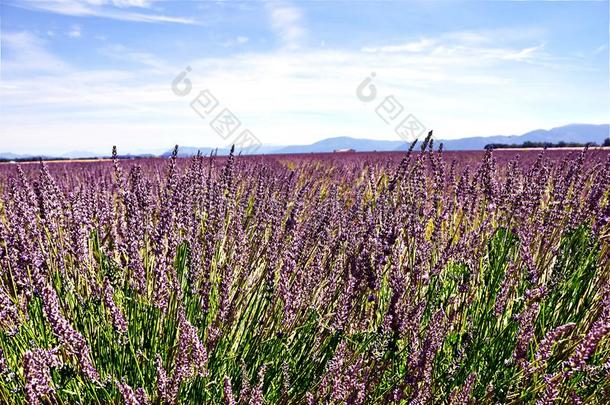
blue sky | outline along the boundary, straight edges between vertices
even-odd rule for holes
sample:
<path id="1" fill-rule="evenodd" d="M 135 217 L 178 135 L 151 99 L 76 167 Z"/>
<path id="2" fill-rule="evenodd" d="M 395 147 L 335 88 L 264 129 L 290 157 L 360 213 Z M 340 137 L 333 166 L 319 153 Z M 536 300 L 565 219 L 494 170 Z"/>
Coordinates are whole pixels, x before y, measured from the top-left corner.
<path id="1" fill-rule="evenodd" d="M 189 105 L 201 90 L 208 89 L 222 107 L 230 111 L 265 144 L 304 144 L 335 135 L 399 140 L 393 129 L 374 113 L 379 101 L 391 95 L 439 138 L 518 133 L 572 123 L 607 123 L 610 109 L 608 36 L 609 32 L 609 2 L 397 1 L 393 2 L 233 1 L 72 0 L 56 1 L 2 0 L 1 108 L 2 112 L 0 150 L 21 153 L 60 153 L 78 150 L 107 152 L 114 143 L 124 152 L 165 150 L 175 143 L 186 146 L 224 146 L 230 141 L 219 136 L 209 125 L 211 117 L 200 118 Z M 356 98 L 356 88 L 372 71 L 379 98 L 370 104 Z M 186 97 L 173 94 L 172 81 L 188 66 L 192 90 Z"/>

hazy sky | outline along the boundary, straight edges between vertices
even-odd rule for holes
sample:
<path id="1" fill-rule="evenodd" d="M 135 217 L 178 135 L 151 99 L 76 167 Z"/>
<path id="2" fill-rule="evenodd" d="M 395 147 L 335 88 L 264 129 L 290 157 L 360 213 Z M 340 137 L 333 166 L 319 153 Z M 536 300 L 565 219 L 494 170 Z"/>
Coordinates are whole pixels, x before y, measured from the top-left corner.
<path id="1" fill-rule="evenodd" d="M 228 143 L 209 127 L 212 116 L 200 117 L 189 104 L 204 89 L 218 101 L 217 112 L 226 107 L 265 144 L 304 144 L 335 135 L 399 140 L 392 128 L 376 115 L 375 108 L 384 97 L 392 95 L 412 114 L 440 138 L 478 135 L 513 134 L 572 123 L 605 123 L 610 109 L 608 40 L 609 34 L 609 2 L 396 1 L 392 2 L 232 1 L 73 0 L 57 1 L 2 0 L 1 107 L 0 152 L 56 153 L 74 151 L 108 152 L 114 143 L 121 151 L 164 150 L 176 143 L 186 146 L 224 146 Z M 378 99 L 367 104 L 356 97 L 356 87 L 374 71 Z M 172 92 L 172 80 L 188 67 L 192 91 L 183 97 Z"/>

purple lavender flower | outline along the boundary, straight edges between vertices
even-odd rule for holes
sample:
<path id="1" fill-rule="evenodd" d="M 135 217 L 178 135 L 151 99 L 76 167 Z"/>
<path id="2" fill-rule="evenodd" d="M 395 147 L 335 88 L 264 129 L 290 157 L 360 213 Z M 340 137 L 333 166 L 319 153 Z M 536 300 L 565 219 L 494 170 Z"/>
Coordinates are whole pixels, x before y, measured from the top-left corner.
<path id="1" fill-rule="evenodd" d="M 13 331 L 18 327 L 20 323 L 20 319 L 17 308 L 13 302 L 9 297 L 4 291 L 0 290 L 0 328 L 5 331 Z"/>
<path id="2" fill-rule="evenodd" d="M 4 355 L 4 352 L 2 348 L 0 348 L 0 375 L 5 374 L 8 370 L 9 369 L 8 366 L 6 359 Z"/>
<path id="3" fill-rule="evenodd" d="M 82 335 L 73 328 L 68 321 L 61 315 L 58 297 L 54 289 L 49 286 L 42 286 L 42 298 L 44 311 L 53 331 L 58 337 L 69 351 L 77 360 L 83 373 L 91 380 L 98 381 L 100 377 L 97 371 L 91 361 L 90 350 Z"/>
<path id="4" fill-rule="evenodd" d="M 476 374 L 474 373 L 469 374 L 464 383 L 460 388 L 456 387 L 451 395 L 450 402 L 453 405 L 467 405 L 470 401 L 472 392 L 476 378 Z"/>
<path id="5" fill-rule="evenodd" d="M 41 349 L 34 349 L 25 353 L 23 363 L 24 371 L 24 375 L 27 382 L 25 387 L 26 397 L 29 404 L 38 405 L 43 403 L 41 400 L 55 392 L 52 383 L 50 372 L 50 368 L 61 366 L 62 363 L 57 355 L 58 348 L 49 350 Z"/>
<path id="6" fill-rule="evenodd" d="M 574 329 L 575 325 L 574 323 L 568 323 L 552 329 L 548 332 L 540 343 L 537 351 L 534 357 L 534 359 L 537 365 L 529 369 L 529 373 L 532 373 L 538 370 L 550 357 L 552 353 L 552 349 L 555 343 L 564 336 L 570 332 Z"/>
<path id="7" fill-rule="evenodd" d="M 125 405 L 141 405 L 134 391 L 131 386 L 129 386 L 126 382 L 116 381 L 116 384 L 123 399 Z"/>
<path id="8" fill-rule="evenodd" d="M 163 366 L 161 356 L 157 355 L 155 360 L 156 366 L 156 371 L 157 379 L 156 383 L 157 387 L 157 393 L 159 401 L 163 403 L 170 401 L 169 382 L 167 374 Z"/>
<path id="9" fill-rule="evenodd" d="M 145 390 L 141 387 L 137 388 L 135 393 L 136 397 L 137 400 L 140 405 L 148 405 L 150 402 L 147 394 Z"/>
<path id="10" fill-rule="evenodd" d="M 599 342 L 610 332 L 610 305 L 606 304 L 600 317 L 594 322 L 589 331 L 582 341 L 577 347 L 573 355 L 568 359 L 567 364 L 571 369 L 569 373 L 571 374 L 582 369 L 585 365 L 587 361 L 595 351 Z"/>
<path id="11" fill-rule="evenodd" d="M 544 378 L 545 386 L 545 390 L 536 402 L 536 405 L 554 405 L 555 401 L 559 395 L 559 388 L 560 384 L 563 379 L 563 376 L 560 372 L 559 374 L 547 375 Z"/>
<path id="12" fill-rule="evenodd" d="M 230 379 L 227 375 L 224 378 L 224 401 L 225 405 L 236 405 L 236 401 L 233 395 L 233 393 Z"/>
<path id="13" fill-rule="evenodd" d="M 511 291 L 519 281 L 518 278 L 518 266 L 511 261 L 505 273 L 503 282 L 502 282 L 500 291 L 497 296 L 495 306 L 495 312 L 496 316 L 500 316 L 504 313 Z"/>
<path id="14" fill-rule="evenodd" d="M 244 401 L 245 399 L 250 397 L 251 388 L 249 379 L 245 365 L 242 364 L 242 370 L 241 389 L 239 395 L 240 401 Z"/>
<path id="15" fill-rule="evenodd" d="M 347 355 L 347 346 L 343 340 L 337 347 L 332 359 L 327 364 L 325 373 L 320 384 L 319 392 L 325 395 L 329 395 L 336 400 L 338 399 L 347 397 L 347 393 L 341 382 L 342 371 Z"/>
<path id="16" fill-rule="evenodd" d="M 536 301 L 528 305 L 519 316 L 519 325 L 517 338 L 517 342 L 513 356 L 515 360 L 520 361 L 526 358 L 528 348 L 534 334 L 535 321 L 538 314 L 539 305 Z"/>
<path id="17" fill-rule="evenodd" d="M 337 305 L 336 313 L 334 317 L 333 322 L 332 328 L 335 330 L 340 331 L 345 329 L 349 321 L 348 317 L 351 310 L 353 296 L 355 288 L 356 279 L 349 274 L 348 277 L 347 283 L 339 301 Z"/>
<path id="18" fill-rule="evenodd" d="M 107 277 L 104 280 L 104 292 L 103 301 L 107 311 L 112 319 L 113 324 L 116 329 L 121 333 L 127 333 L 127 323 L 122 313 L 114 301 L 113 294 L 114 296 L 114 290 L 109 281 Z"/>
<path id="19" fill-rule="evenodd" d="M 206 371 L 207 361 L 207 352 L 197 333 L 197 329 L 187 320 L 183 309 L 181 308 L 178 315 L 179 329 L 179 336 L 175 367 L 172 376 L 170 387 L 169 388 L 171 397 L 176 400 L 181 383 L 197 375 L 204 375 L 208 372 Z"/>
<path id="20" fill-rule="evenodd" d="M 405 311 L 403 298 L 406 291 L 406 278 L 399 269 L 397 261 L 393 261 L 390 276 L 390 283 L 392 287 L 392 293 L 389 306 L 384 321 L 384 328 L 393 332 L 396 338 L 402 334 L 404 330 L 404 315 Z"/>
<path id="21" fill-rule="evenodd" d="M 583 402 L 582 398 L 578 395 L 576 393 L 574 390 L 571 390 L 569 394 L 570 396 L 571 404 L 574 405 L 581 405 Z"/>
<path id="22" fill-rule="evenodd" d="M 257 385 L 253 389 L 249 401 L 250 405 L 260 405 L 264 404 L 264 398 L 263 387 L 266 368 L 265 366 L 262 366 L 258 373 L 258 381 Z"/>
<path id="23" fill-rule="evenodd" d="M 412 358 L 411 362 L 415 367 L 414 372 L 416 381 L 421 383 L 421 387 L 417 388 L 411 402 L 413 404 L 423 404 L 428 402 L 431 394 L 433 360 L 441 346 L 450 325 L 451 319 L 447 319 L 443 311 L 439 309 L 433 316 L 428 327 L 423 344 L 416 355 Z"/>

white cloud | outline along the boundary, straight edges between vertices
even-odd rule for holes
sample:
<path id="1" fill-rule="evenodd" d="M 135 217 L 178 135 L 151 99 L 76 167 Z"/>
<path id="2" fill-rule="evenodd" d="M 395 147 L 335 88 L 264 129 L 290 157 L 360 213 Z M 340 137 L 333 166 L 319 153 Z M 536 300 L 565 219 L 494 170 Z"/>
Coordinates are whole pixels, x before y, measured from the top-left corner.
<path id="1" fill-rule="evenodd" d="M 3 149 L 16 151 L 32 145 L 67 150 L 78 144 L 80 149 L 94 149 L 94 136 L 110 143 L 118 143 L 122 149 L 167 147 L 172 144 L 203 146 L 223 146 L 226 142 L 213 133 L 208 124 L 191 110 L 189 104 L 200 90 L 208 89 L 250 129 L 264 142 L 273 144 L 306 143 L 330 136 L 345 135 L 374 138 L 397 139 L 391 127 L 384 124 L 374 112 L 375 104 L 392 94 L 403 104 L 405 111 L 413 114 L 440 137 L 520 133 L 536 127 L 550 127 L 571 121 L 600 122 L 607 114 L 596 102 L 607 96 L 607 89 L 581 88 L 569 78 L 581 67 L 563 63 L 564 70 L 549 69 L 539 64 L 550 61 L 542 45 L 503 47 L 472 37 L 461 42 L 440 36 L 429 39 L 428 46 L 406 56 L 400 52 L 367 52 L 347 50 L 302 48 L 298 53 L 286 48 L 270 53 L 237 53 L 224 57 L 208 57 L 175 66 L 153 54 L 117 45 L 106 46 L 99 51 L 108 57 L 132 62 L 119 70 L 79 70 L 69 67 L 44 49 L 44 42 L 26 33 L 7 34 L 3 38 L 11 47 L 2 67 L 8 66 L 9 79 L 2 82 L 4 116 L 2 121 Z M 356 87 L 372 72 L 377 72 L 374 82 L 379 94 L 375 103 L 365 104 L 356 98 Z M 188 76 L 194 86 L 188 97 L 178 97 L 170 90 L 171 82 L 188 64 L 192 69 Z M 63 63 L 64 69 L 39 70 L 24 78 L 12 78 L 14 72 L 37 65 L 50 66 Z"/>
<path id="2" fill-rule="evenodd" d="M 129 48 L 121 44 L 112 44 L 99 49 L 99 53 L 108 57 L 119 60 L 126 61 L 141 65 L 147 66 L 153 69 L 153 71 L 164 73 L 170 71 L 168 68 L 168 64 L 162 59 L 151 53 L 138 51 Z"/>
<path id="3" fill-rule="evenodd" d="M 148 8 L 152 5 L 152 1 L 146 0 L 112 0 L 112 4 L 118 7 L 124 8 L 133 7 Z"/>
<path id="4" fill-rule="evenodd" d="M 292 50 L 299 49 L 302 45 L 302 43 L 306 36 L 307 32 L 303 24 L 303 14 L 302 10 L 295 6 L 280 2 L 267 2 L 267 8 L 272 28 L 283 44 L 284 49 Z"/>
<path id="5" fill-rule="evenodd" d="M 544 44 L 534 46 L 525 48 L 515 52 L 513 51 L 502 51 L 498 52 L 498 56 L 503 59 L 507 60 L 520 61 L 524 61 L 533 58 L 536 52 L 544 48 Z"/>
<path id="6" fill-rule="evenodd" d="M 363 52 L 373 53 L 380 52 L 390 53 L 407 52 L 421 52 L 427 50 L 431 47 L 436 44 L 436 40 L 424 38 L 418 41 L 406 43 L 401 45 L 390 45 L 378 47 L 366 47 L 362 48 Z"/>
<path id="7" fill-rule="evenodd" d="M 3 50 L 2 61 L 2 69 L 6 72 L 15 72 L 19 73 L 28 72 L 64 72 L 68 70 L 68 65 L 59 58 L 47 51 L 44 46 L 46 41 L 26 31 L 21 32 L 3 32 L 1 41 Z"/>
<path id="8" fill-rule="evenodd" d="M 436 38 L 422 38 L 418 40 L 399 44 L 363 47 L 362 51 L 366 53 L 377 53 L 386 54 L 399 53 L 439 55 L 451 56 L 452 55 L 468 56 L 477 59 L 497 59 L 509 61 L 524 61 L 533 60 L 544 56 L 543 51 L 545 44 L 540 44 L 523 48 L 507 47 L 499 47 L 493 42 L 489 36 L 470 32 L 452 32 L 441 35 Z"/>
<path id="9" fill-rule="evenodd" d="M 225 41 L 221 44 L 223 47 L 231 47 L 236 46 L 243 45 L 249 42 L 249 38 L 245 36 L 237 36 L 237 37 L 229 39 Z"/>
<path id="10" fill-rule="evenodd" d="M 148 8 L 152 2 L 147 1 L 131 0 L 116 0 L 111 2 L 106 0 L 19 0 L 10 4 L 23 8 L 36 11 L 40 11 L 72 16 L 84 16 L 106 18 L 117 20 L 150 23 L 167 23 L 190 24 L 196 24 L 197 22 L 191 18 L 168 16 L 160 14 L 128 11 L 129 8 Z"/>
<path id="11" fill-rule="evenodd" d="M 78 25 L 73 25 L 68 33 L 68 36 L 72 38 L 79 38 L 81 35 L 81 27 Z"/>

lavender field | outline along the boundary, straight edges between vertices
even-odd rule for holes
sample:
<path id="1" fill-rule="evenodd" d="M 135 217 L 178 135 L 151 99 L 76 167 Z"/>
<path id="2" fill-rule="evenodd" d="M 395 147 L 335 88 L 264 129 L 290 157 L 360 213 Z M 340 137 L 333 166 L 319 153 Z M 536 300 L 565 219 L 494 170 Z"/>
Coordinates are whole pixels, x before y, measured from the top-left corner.
<path id="1" fill-rule="evenodd" d="M 89 403 L 162 404 L 169 403 L 256 404 L 271 403 L 335 404 L 608 403 L 610 396 L 610 159 L 609 151 L 532 151 L 444 152 L 426 141 L 408 153 L 347 153 L 343 154 L 207 157 L 62 163 L 0 165 L 0 327 L 0 403 L 58 404 Z"/>

